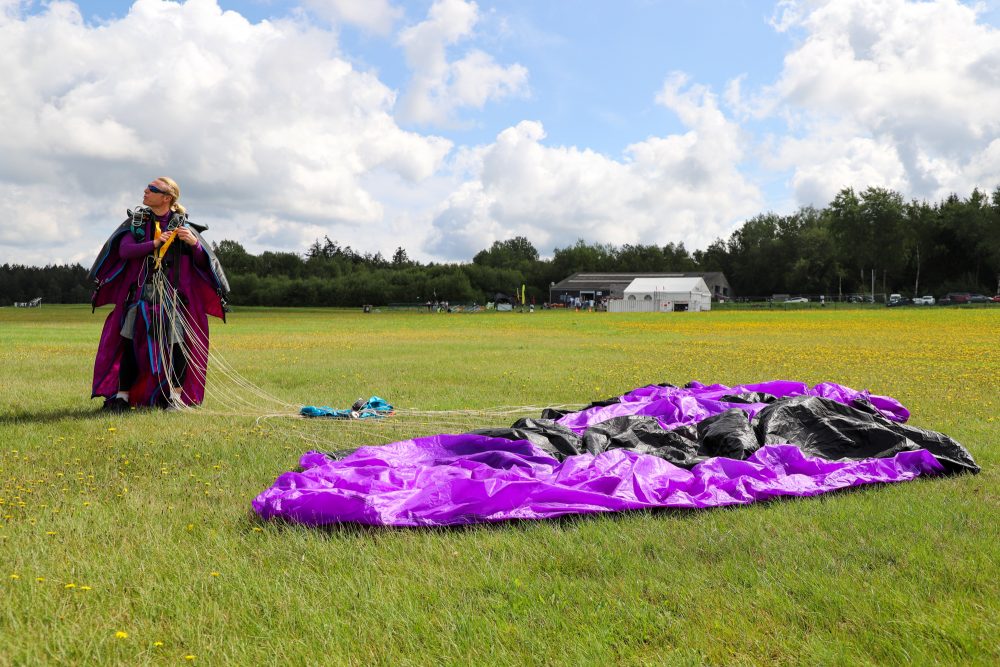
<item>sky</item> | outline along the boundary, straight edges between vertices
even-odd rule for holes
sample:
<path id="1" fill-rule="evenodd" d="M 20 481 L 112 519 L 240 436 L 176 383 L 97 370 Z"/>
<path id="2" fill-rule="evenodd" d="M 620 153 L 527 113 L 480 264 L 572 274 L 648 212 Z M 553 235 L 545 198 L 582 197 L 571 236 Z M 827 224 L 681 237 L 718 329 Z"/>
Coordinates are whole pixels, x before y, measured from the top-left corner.
<path id="1" fill-rule="evenodd" d="M 1000 0 L 477 0 L 208 0 L 0 1 L 0 264 L 91 264 L 101 245 L 158 175 L 176 179 L 192 221 L 208 225 L 207 240 L 234 239 L 255 255 L 267 250 L 301 253 L 322 238 L 388 257 L 400 246 L 416 261 L 464 262 L 495 242 L 524 235 L 544 257 L 579 240 L 617 245 L 683 243 L 691 251 L 726 237 L 756 214 L 826 206 L 842 188 L 892 188 L 908 199 L 932 200 L 1000 187 Z"/>

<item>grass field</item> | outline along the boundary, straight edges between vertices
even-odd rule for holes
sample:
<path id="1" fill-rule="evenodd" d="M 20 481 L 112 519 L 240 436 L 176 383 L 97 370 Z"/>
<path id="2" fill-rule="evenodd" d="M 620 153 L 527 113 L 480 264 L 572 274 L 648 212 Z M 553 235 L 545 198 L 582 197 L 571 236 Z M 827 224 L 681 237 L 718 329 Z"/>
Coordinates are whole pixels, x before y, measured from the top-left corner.
<path id="1" fill-rule="evenodd" d="M 213 323 L 212 345 L 247 379 L 292 403 L 347 406 L 359 396 L 380 395 L 399 407 L 447 410 L 513 405 L 581 404 L 655 382 L 831 381 L 896 397 L 912 410 L 911 424 L 949 433 L 971 451 L 984 472 L 724 510 L 637 513 L 443 530 L 314 529 L 258 522 L 249 503 L 308 448 L 297 422 L 218 413 L 210 399 L 201 413 L 102 415 L 88 398 L 93 357 L 104 313 L 81 307 L 46 307 L 0 310 L 0 664 L 853 664 L 1000 663 L 1000 354 L 1000 310 L 894 309 L 622 315 L 564 312 L 465 314 L 374 313 L 316 310 L 236 310 L 225 325 Z M 309 426 L 332 450 L 387 436 L 404 437 L 451 429 L 430 419 L 367 432 L 334 423 Z"/>

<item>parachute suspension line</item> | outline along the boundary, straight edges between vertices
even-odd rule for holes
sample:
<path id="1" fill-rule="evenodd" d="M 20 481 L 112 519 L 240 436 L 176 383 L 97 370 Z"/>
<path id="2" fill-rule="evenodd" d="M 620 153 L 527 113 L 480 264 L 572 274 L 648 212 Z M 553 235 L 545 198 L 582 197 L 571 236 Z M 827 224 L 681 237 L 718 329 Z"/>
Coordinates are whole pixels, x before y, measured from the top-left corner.
<path id="1" fill-rule="evenodd" d="M 288 403 L 268 393 L 242 376 L 218 353 L 210 349 L 206 343 L 208 337 L 179 296 L 177 290 L 162 278 L 154 283 L 163 303 L 169 305 L 172 325 L 183 334 L 178 345 L 172 345 L 162 328 L 156 337 L 161 359 L 170 364 L 168 376 L 171 390 L 180 390 L 179 382 L 173 371 L 173 356 L 177 350 L 183 355 L 188 371 L 203 375 L 207 374 L 207 366 L 211 361 L 213 373 L 222 375 L 227 385 L 238 391 L 212 391 L 212 398 L 223 405 L 227 413 L 238 412 L 259 415 L 262 403 L 297 413 L 300 406 Z M 206 384 L 206 392 L 210 386 Z"/>
<path id="2" fill-rule="evenodd" d="M 544 409 L 579 410 L 581 405 L 516 406 L 507 405 L 481 409 L 431 410 L 395 408 L 391 419 L 333 419 L 323 418 L 303 419 L 300 414 L 301 404 L 293 404 L 271 394 L 243 376 L 217 351 L 209 349 L 207 333 L 185 305 L 177 290 L 166 280 L 161 271 L 156 271 L 151 278 L 160 305 L 160 317 L 156 318 L 153 337 L 169 390 L 173 393 L 182 391 L 182 384 L 175 372 L 174 356 L 182 354 L 188 373 L 198 373 L 205 377 L 211 364 L 213 381 L 205 384 L 206 398 L 210 398 L 211 409 L 199 408 L 201 414 L 254 417 L 259 428 L 268 425 L 276 419 L 285 420 L 279 430 L 286 435 L 293 435 L 318 448 L 332 443 L 329 428 L 335 424 L 337 432 L 347 431 L 354 446 L 384 444 L 390 436 L 394 440 L 410 438 L 417 429 L 430 433 L 452 432 L 463 433 L 479 428 L 509 426 L 513 417 L 538 417 Z M 181 410 L 194 410 L 188 405 L 178 405 Z M 177 345 L 170 341 L 179 338 Z"/>

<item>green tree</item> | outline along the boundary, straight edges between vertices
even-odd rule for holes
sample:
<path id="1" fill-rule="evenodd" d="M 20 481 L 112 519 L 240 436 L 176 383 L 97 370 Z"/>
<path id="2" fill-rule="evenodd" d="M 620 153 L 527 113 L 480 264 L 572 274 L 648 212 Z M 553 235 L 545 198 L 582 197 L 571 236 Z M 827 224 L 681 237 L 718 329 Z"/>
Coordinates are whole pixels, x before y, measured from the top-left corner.
<path id="1" fill-rule="evenodd" d="M 405 250 L 400 246 L 394 251 L 391 263 L 392 267 L 397 269 L 409 267 L 413 265 Z"/>
<path id="2" fill-rule="evenodd" d="M 884 292 L 894 291 L 904 285 L 903 268 L 906 262 L 907 233 L 903 199 L 899 193 L 882 188 L 869 187 L 861 194 L 861 213 L 868 230 L 866 236 L 872 244 L 870 252 L 872 268 L 876 271 L 876 285 L 881 284 Z"/>
<path id="3" fill-rule="evenodd" d="M 301 277 L 305 272 L 305 264 L 301 257 L 294 253 L 265 251 L 258 257 L 258 268 L 260 273 L 267 276 L 276 275 L 286 276 L 292 278 Z"/>
<path id="4" fill-rule="evenodd" d="M 837 294 L 840 290 L 840 277 L 835 256 L 833 240 L 825 220 L 821 212 L 811 207 L 805 207 L 786 219 L 779 229 L 783 229 L 782 236 L 782 244 L 787 261 L 784 282 L 787 292 L 810 294 Z"/>
<path id="5" fill-rule="evenodd" d="M 566 248 L 555 249 L 552 264 L 554 274 L 560 276 L 560 280 L 578 272 L 588 272 L 609 270 L 612 265 L 612 257 L 613 247 L 609 245 L 596 244 L 590 245 L 580 238 L 574 245 Z"/>
<path id="6" fill-rule="evenodd" d="M 870 235 L 871 230 L 865 224 L 861 210 L 861 202 L 852 188 L 845 188 L 838 193 L 828 208 L 828 218 L 832 237 L 835 245 L 838 265 L 847 270 L 847 283 L 851 292 L 862 289 L 868 284 L 865 272 L 873 269 L 873 240 Z"/>
<path id="7" fill-rule="evenodd" d="M 720 271 L 724 273 L 729 277 L 732 273 L 731 260 L 726 243 L 722 238 L 714 240 L 704 251 L 699 250 L 695 250 L 693 254 L 693 259 L 699 270 L 707 272 L 714 271 Z"/>
<path id="8" fill-rule="evenodd" d="M 489 249 L 481 251 L 474 256 L 473 263 L 491 267 L 511 269 L 522 269 L 539 260 L 538 250 L 524 236 L 518 236 L 511 239 L 494 242 Z"/>
<path id="9" fill-rule="evenodd" d="M 227 274 L 227 278 L 230 274 L 238 274 L 257 273 L 256 258 L 249 254 L 238 242 L 230 240 L 223 240 L 213 245 L 213 250 Z"/>
<path id="10" fill-rule="evenodd" d="M 742 294 L 761 297 L 768 296 L 774 293 L 788 291 L 784 279 L 783 267 L 788 259 L 780 243 L 779 226 L 782 217 L 772 213 L 755 216 L 744 223 L 742 227 L 734 232 L 727 243 L 727 248 L 731 258 L 732 275 L 728 275 L 731 285 Z"/>

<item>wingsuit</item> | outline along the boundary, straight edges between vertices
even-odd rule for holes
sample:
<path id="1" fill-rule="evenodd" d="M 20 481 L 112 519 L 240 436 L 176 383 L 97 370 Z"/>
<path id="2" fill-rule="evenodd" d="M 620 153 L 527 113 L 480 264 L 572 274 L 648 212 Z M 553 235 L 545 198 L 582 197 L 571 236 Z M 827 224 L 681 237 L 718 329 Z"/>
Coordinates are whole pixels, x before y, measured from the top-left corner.
<path id="1" fill-rule="evenodd" d="M 148 207 L 139 207 L 117 228 L 102 248 L 88 276 L 95 286 L 92 302 L 94 308 L 108 304 L 115 305 L 105 321 L 95 361 L 92 391 L 92 397 L 114 397 L 119 389 L 119 372 L 123 361 L 135 364 L 135 380 L 129 388 L 129 401 L 132 406 L 164 405 L 169 394 L 168 374 L 172 370 L 160 352 L 165 348 L 157 339 L 164 329 L 156 324 L 167 309 L 150 287 L 155 272 L 159 270 L 178 296 L 177 314 L 184 318 L 183 326 L 176 327 L 170 341 L 185 346 L 187 361 L 182 383 L 182 400 L 187 405 L 200 404 L 204 398 L 209 338 L 208 314 L 224 320 L 229 286 L 221 264 L 200 234 L 208 228 L 189 222 L 186 214 L 174 212 L 167 227 L 168 231 L 182 225 L 192 230 L 199 242 L 193 246 L 178 242 L 169 246 L 159 269 L 155 269 L 154 238 L 158 224 Z"/>

